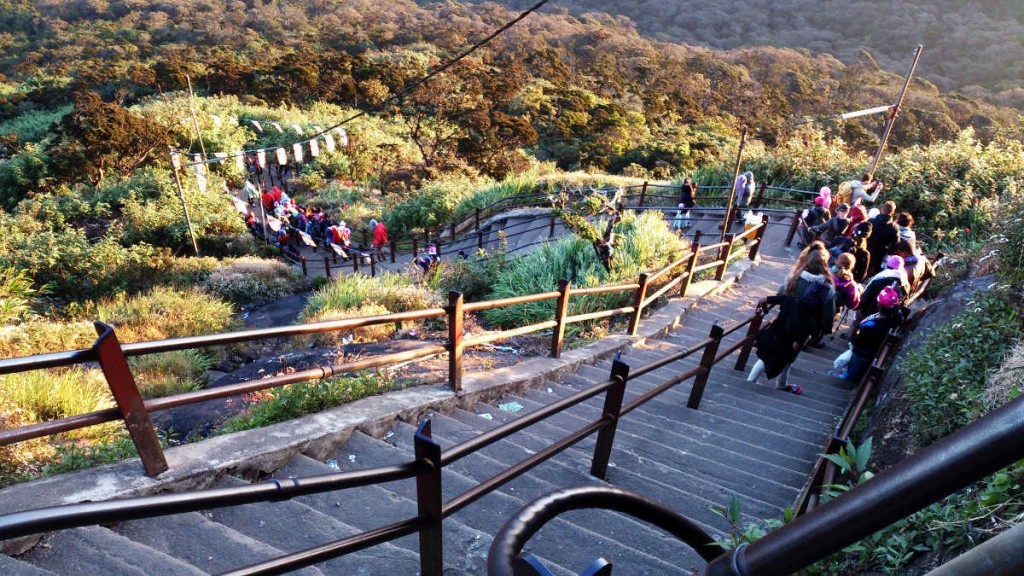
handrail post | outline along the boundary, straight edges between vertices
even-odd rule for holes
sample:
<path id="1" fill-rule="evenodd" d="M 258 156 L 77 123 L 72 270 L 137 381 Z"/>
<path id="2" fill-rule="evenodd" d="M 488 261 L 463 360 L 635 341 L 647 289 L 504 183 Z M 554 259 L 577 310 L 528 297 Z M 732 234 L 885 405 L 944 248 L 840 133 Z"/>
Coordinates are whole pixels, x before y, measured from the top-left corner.
<path id="1" fill-rule="evenodd" d="M 331 278 L 331 273 L 330 262 L 329 258 L 325 255 L 324 260 L 325 275 L 328 280 Z"/>
<path id="2" fill-rule="evenodd" d="M 555 234 L 556 218 L 554 214 L 551 214 L 549 222 L 549 239 L 554 237 Z"/>
<path id="3" fill-rule="evenodd" d="M 749 253 L 749 259 L 752 261 L 756 260 L 768 225 L 769 217 L 766 215 L 762 215 L 761 224 L 759 229 L 754 236 L 754 242 Z"/>
<path id="4" fill-rule="evenodd" d="M 735 239 L 735 234 L 731 233 L 726 235 L 725 244 L 721 247 L 720 257 L 721 263 L 717 269 L 715 278 L 718 282 L 723 280 L 729 263 L 729 257 L 732 251 Z"/>
<path id="5" fill-rule="evenodd" d="M 302 272 L 304 277 L 308 276 L 307 264 L 307 260 L 305 256 L 301 256 L 300 259 L 301 266 Z"/>
<path id="6" fill-rule="evenodd" d="M 456 237 L 456 223 L 452 222 L 450 226 L 450 229 L 452 242 L 454 242 Z"/>
<path id="7" fill-rule="evenodd" d="M 753 209 L 759 209 L 765 192 L 768 186 L 766 182 L 762 182 L 752 206 Z"/>
<path id="8" fill-rule="evenodd" d="M 371 273 L 371 277 L 375 277 L 376 275 L 376 256 L 371 254 L 369 257 L 370 261 Z"/>
<path id="9" fill-rule="evenodd" d="M 139 455 L 147 475 L 154 478 L 169 468 L 149 415 L 114 330 L 110 325 L 98 321 L 93 324 L 98 336 L 93 346 L 99 364 L 123 419 L 130 437 Z"/>
<path id="10" fill-rule="evenodd" d="M 701 370 L 694 380 L 689 398 L 687 403 L 687 407 L 695 410 L 699 409 L 699 405 L 718 351 L 724 331 L 722 327 L 717 324 L 712 326 L 709 336 L 713 340 L 705 348 L 700 363 Z"/>
<path id="11" fill-rule="evenodd" d="M 787 234 L 786 240 L 784 245 L 787 247 L 791 245 L 793 238 L 795 234 L 801 218 L 801 210 L 797 208 L 794 212 L 794 216 L 793 221 Z"/>
<path id="12" fill-rule="evenodd" d="M 353 274 L 358 273 L 359 269 L 359 261 L 362 256 L 363 255 L 354 255 L 352 256 L 353 268 Z"/>
<path id="13" fill-rule="evenodd" d="M 765 311 L 761 306 L 756 306 L 754 316 L 750 323 L 745 339 L 735 366 L 735 370 L 741 371 L 745 369 L 756 338 L 763 322 Z"/>
<path id="14" fill-rule="evenodd" d="M 412 256 L 414 260 L 418 257 L 418 239 L 414 236 L 412 239 Z"/>
<path id="15" fill-rule="evenodd" d="M 477 241 L 478 249 L 482 250 L 484 246 L 484 242 L 483 239 L 484 235 L 481 231 L 477 230 L 477 235 L 478 243 Z"/>
<path id="16" fill-rule="evenodd" d="M 606 476 L 620 412 L 630 368 L 629 365 L 616 358 L 613 362 L 610 378 L 615 381 L 615 385 L 607 390 L 603 410 L 602 419 L 608 422 L 598 433 L 591 470 L 591 475 L 600 479 L 604 480 Z"/>
<path id="17" fill-rule="evenodd" d="M 699 245 L 701 237 L 702 237 L 702 232 L 698 229 L 699 230 L 695 230 L 694 235 L 693 244 L 698 245 Z"/>
<path id="18" fill-rule="evenodd" d="M 480 217 L 481 211 L 479 207 L 475 209 L 475 231 L 479 232 L 480 230 Z"/>
<path id="19" fill-rule="evenodd" d="M 631 336 L 636 336 L 639 327 L 640 319 L 643 307 L 643 302 L 646 297 L 648 286 L 648 274 L 642 273 L 639 277 L 638 281 L 639 285 L 635 293 L 634 306 L 635 309 L 628 326 L 628 334 Z"/>
<path id="20" fill-rule="evenodd" d="M 559 358 L 563 346 L 565 330 L 565 317 L 567 317 L 570 294 L 570 289 L 571 283 L 565 279 L 561 279 L 558 283 L 558 289 L 559 295 L 556 301 L 554 319 L 556 323 L 552 336 L 551 349 L 551 356 L 554 358 Z"/>
<path id="21" fill-rule="evenodd" d="M 396 254 L 397 244 L 396 240 L 392 239 L 389 244 L 390 250 L 390 261 L 392 264 L 396 263 Z"/>
<path id="22" fill-rule="evenodd" d="M 421 422 L 414 435 L 414 451 L 416 460 L 420 462 L 425 460 L 429 463 L 429 467 L 416 475 L 416 486 L 418 515 L 424 522 L 419 531 L 420 573 L 424 576 L 441 576 L 443 570 L 442 505 L 442 479 L 441 446 L 431 438 L 431 421 L 428 419 Z"/>
<path id="23" fill-rule="evenodd" d="M 464 326 L 464 298 L 462 293 L 453 290 L 449 292 L 449 304 L 447 308 L 448 317 L 449 339 L 448 345 L 449 353 L 449 382 L 453 389 L 457 393 L 462 391 L 462 366 Z"/>
<path id="24" fill-rule="evenodd" d="M 686 266 L 686 278 L 681 282 L 680 293 L 679 297 L 684 299 L 693 280 L 694 272 L 698 259 L 700 247 L 700 243 L 693 243 L 691 246 L 691 253 Z"/>
<path id="25" fill-rule="evenodd" d="M 648 183 L 645 179 L 642 186 L 641 193 L 639 201 L 639 207 L 643 207 L 645 203 L 648 186 Z"/>

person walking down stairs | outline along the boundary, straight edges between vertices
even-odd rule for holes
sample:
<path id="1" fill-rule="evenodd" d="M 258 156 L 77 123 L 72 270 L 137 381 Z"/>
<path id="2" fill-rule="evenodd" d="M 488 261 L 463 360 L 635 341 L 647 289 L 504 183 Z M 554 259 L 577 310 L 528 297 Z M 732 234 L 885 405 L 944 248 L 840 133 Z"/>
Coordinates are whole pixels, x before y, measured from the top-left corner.
<path id="1" fill-rule="evenodd" d="M 835 312 L 835 291 L 833 278 L 828 266 L 828 253 L 823 244 L 816 241 L 802 251 L 780 290 L 776 295 L 761 299 L 757 305 L 763 307 L 769 304 L 781 306 L 778 317 L 755 341 L 757 360 L 747 378 L 750 383 L 760 384 L 762 376 L 775 380 L 776 388 L 799 395 L 803 390 L 802 386 L 788 382 L 790 368 L 800 352 L 810 341 L 820 339 L 831 327 Z"/>
<path id="2" fill-rule="evenodd" d="M 373 245 L 375 258 L 379 262 L 384 260 L 383 249 L 388 241 L 388 232 L 384 223 L 371 219 L 370 224 L 373 236 Z"/>

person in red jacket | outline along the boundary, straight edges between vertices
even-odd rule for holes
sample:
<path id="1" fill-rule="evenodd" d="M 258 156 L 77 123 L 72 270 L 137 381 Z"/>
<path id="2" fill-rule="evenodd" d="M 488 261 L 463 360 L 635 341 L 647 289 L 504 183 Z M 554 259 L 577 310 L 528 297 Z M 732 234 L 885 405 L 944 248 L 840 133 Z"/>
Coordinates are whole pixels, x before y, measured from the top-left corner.
<path id="1" fill-rule="evenodd" d="M 383 222 L 378 222 L 375 220 L 371 220 L 370 224 L 373 232 L 373 244 L 375 256 L 378 262 L 383 260 L 383 247 L 387 244 L 388 240 L 387 228 Z"/>

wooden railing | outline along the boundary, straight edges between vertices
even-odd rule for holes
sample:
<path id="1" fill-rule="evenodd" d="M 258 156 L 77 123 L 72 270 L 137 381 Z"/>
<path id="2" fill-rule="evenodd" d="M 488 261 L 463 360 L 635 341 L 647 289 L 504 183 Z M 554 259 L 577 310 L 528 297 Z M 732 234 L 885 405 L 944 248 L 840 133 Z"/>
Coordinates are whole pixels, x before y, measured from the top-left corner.
<path id="1" fill-rule="evenodd" d="M 708 246 L 692 245 L 690 253 L 651 274 L 641 274 L 638 282 L 586 288 L 572 288 L 568 281 L 562 281 L 555 291 L 509 298 L 467 303 L 460 292 L 450 292 L 447 307 L 315 323 L 120 345 L 113 327 L 97 322 L 95 326 L 99 335 L 92 348 L 0 360 L 0 375 L 95 362 L 99 362 L 115 399 L 116 407 L 0 431 L 0 446 L 6 445 L 123 419 L 148 474 L 155 476 L 168 468 L 151 422 L 150 413 L 181 406 L 391 365 L 447 352 L 449 361 L 448 380 L 454 391 L 462 391 L 462 358 L 466 348 L 513 337 L 548 330 L 552 330 L 551 355 L 557 358 L 562 351 L 566 325 L 620 315 L 629 314 L 628 333 L 635 336 L 643 310 L 674 287 L 681 286 L 679 295 L 683 298 L 695 275 L 704 270 L 715 269 L 715 278 L 721 280 L 729 263 L 742 253 L 734 250 L 740 240 L 747 240 L 749 258 L 755 259 L 768 223 L 765 217 L 761 224 L 738 235 L 728 235 L 726 242 Z M 349 331 L 368 326 L 424 320 L 447 317 L 448 337 L 445 343 L 429 344 L 395 353 L 354 361 L 302 370 L 231 385 L 159 398 L 142 399 L 126 359 L 135 356 L 277 338 L 331 332 Z M 551 320 L 470 338 L 464 336 L 465 313 L 556 299 L 555 311 Z M 633 292 L 633 305 L 574 315 L 568 314 L 571 297 L 590 294 Z M 647 295 L 648 286 L 673 274 L 672 278 L 651 295 Z M 712 261 L 698 265 L 702 255 L 713 257 Z"/>

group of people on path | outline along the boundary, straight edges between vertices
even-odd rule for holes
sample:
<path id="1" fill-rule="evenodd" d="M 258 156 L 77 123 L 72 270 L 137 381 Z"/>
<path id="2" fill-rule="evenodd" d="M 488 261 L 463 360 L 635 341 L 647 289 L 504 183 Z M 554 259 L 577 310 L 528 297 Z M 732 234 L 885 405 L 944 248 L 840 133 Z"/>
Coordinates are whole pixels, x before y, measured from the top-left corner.
<path id="1" fill-rule="evenodd" d="M 251 207 L 260 201 L 270 232 L 268 236 L 254 210 L 250 209 L 246 216 L 247 226 L 257 235 L 271 238 L 281 250 L 290 250 L 298 254 L 300 241 L 316 250 L 321 248 L 329 252 L 333 251 L 347 261 L 351 258 L 352 246 L 352 232 L 344 220 L 331 218 L 325 210 L 300 205 L 276 184 L 261 194 L 248 179 L 242 187 Z M 372 248 L 377 262 L 384 259 L 384 248 L 389 242 L 387 226 L 382 222 L 371 220 L 369 224 L 372 232 Z"/>
<path id="2" fill-rule="evenodd" d="M 759 306 L 779 305 L 778 317 L 756 340 L 758 359 L 747 378 L 750 383 L 762 383 L 762 378 L 773 380 L 778 389 L 801 395 L 803 386 L 789 382 L 789 372 L 800 351 L 809 346 L 822 346 L 821 339 L 834 331 L 837 316 L 853 311 L 855 316 L 845 337 L 849 342 L 848 349 L 833 362 L 832 376 L 856 381 L 863 377 L 886 336 L 902 322 L 901 305 L 919 290 L 923 282 L 933 276 L 933 265 L 918 249 L 912 214 L 897 212 L 895 202 L 885 201 L 876 215 L 870 218 L 860 202 L 876 200 L 882 184 L 863 181 L 849 187 L 852 206 L 846 202 L 838 204 L 834 217 L 828 209 L 834 205 L 830 189 L 823 187 L 815 199 L 815 206 L 804 213 L 801 234 L 803 249 L 778 294 L 759 300 Z"/>

